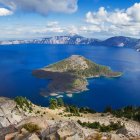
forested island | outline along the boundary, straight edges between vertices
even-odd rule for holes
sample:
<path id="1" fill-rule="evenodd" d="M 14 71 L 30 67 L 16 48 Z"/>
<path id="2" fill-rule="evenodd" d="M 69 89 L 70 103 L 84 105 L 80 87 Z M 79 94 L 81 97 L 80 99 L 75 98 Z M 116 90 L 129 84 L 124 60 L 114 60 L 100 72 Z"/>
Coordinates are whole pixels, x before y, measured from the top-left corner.
<path id="1" fill-rule="evenodd" d="M 52 94 L 67 93 L 67 94 L 72 93 L 76 93 L 81 92 L 87 90 L 87 84 L 88 86 L 87 78 L 102 77 L 100 76 L 107 77 L 118 77 L 122 75 L 122 73 L 120 72 L 113 72 L 109 67 L 97 64 L 87 59 L 82 56 L 78 55 L 72 55 L 72 56 L 56 63 L 43 68 L 39 69 L 33 71 L 33 75 L 39 78 L 50 79 L 51 81 L 46 90 L 41 94 L 45 96 Z"/>

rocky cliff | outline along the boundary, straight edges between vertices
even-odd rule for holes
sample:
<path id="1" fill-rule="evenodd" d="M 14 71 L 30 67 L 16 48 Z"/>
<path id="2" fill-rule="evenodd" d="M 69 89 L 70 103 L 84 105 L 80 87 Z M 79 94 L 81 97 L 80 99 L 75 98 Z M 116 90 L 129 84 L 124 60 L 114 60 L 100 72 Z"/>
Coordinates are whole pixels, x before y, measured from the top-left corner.
<path id="1" fill-rule="evenodd" d="M 39 39 L 27 40 L 12 40 L 4 41 L 0 41 L 0 45 L 21 44 L 58 44 L 75 45 L 87 45 L 102 46 L 119 47 L 129 47 L 135 49 L 139 48 L 140 46 L 140 39 L 132 38 L 131 37 L 119 36 L 112 37 L 105 40 L 101 40 L 94 38 L 88 38 L 78 35 L 66 35 L 64 36 L 58 36 L 43 38 Z"/>
<path id="2" fill-rule="evenodd" d="M 109 140 L 128 140 L 130 139 L 135 140 L 139 140 L 140 136 L 140 124 L 134 121 L 114 117 L 110 114 L 104 114 L 104 116 L 99 113 L 91 114 L 90 113 L 86 114 L 81 114 L 79 117 L 77 116 L 66 117 L 66 113 L 64 110 L 64 108 L 60 108 L 53 110 L 44 107 L 40 107 L 33 104 L 29 101 L 27 100 L 30 106 L 32 106 L 32 111 L 28 110 L 27 105 L 25 111 L 25 101 L 23 104 L 23 109 L 18 102 L 7 98 L 0 98 L 0 119 L 0 140 L 61 140 L 59 139 L 66 140 L 96 140 L 100 139 L 104 140 L 108 139 Z M 78 121 L 76 120 L 80 120 L 83 122 L 90 122 L 94 121 L 99 122 L 106 125 L 113 121 L 115 122 L 120 121 L 124 124 L 124 127 L 116 131 L 112 131 L 108 133 L 103 133 L 99 132 L 95 129 L 84 128 L 76 122 Z"/>

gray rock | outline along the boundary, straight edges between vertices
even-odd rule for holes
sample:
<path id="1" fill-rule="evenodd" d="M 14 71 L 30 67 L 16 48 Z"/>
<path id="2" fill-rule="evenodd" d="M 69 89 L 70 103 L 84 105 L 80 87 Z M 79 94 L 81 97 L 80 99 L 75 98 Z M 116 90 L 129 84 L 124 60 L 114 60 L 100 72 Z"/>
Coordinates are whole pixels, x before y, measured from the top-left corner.
<path id="1" fill-rule="evenodd" d="M 6 127 L 10 125 L 10 123 L 6 117 L 0 117 L 0 124 L 1 128 L 4 127 Z"/>
<path id="2" fill-rule="evenodd" d="M 14 110 L 16 106 L 16 103 L 14 101 L 7 98 L 0 98 L 0 109 L 2 110 L 5 115 L 9 114 L 13 111 L 11 110 Z"/>
<path id="3" fill-rule="evenodd" d="M 71 122 L 65 122 L 63 126 L 63 123 L 62 126 L 57 132 L 58 136 L 62 139 L 66 138 L 66 140 L 84 140 L 85 138 L 85 136 L 83 132 L 80 127 L 79 127 L 77 123 Z"/>
<path id="4" fill-rule="evenodd" d="M 116 132 L 116 134 L 120 134 L 127 135 L 128 133 L 127 129 L 124 127 L 120 129 Z"/>
<path id="5" fill-rule="evenodd" d="M 24 139 L 22 140 L 40 140 L 38 136 L 35 134 L 31 134 L 31 135 Z"/>
<path id="6" fill-rule="evenodd" d="M 24 113 L 19 111 L 16 107 L 16 103 L 15 101 L 8 98 L 0 97 L 0 128 L 4 127 L 8 127 L 10 125 L 16 124 L 25 118 Z"/>
<path id="7" fill-rule="evenodd" d="M 111 140 L 124 140 L 117 135 L 117 134 L 112 134 L 111 136 Z"/>

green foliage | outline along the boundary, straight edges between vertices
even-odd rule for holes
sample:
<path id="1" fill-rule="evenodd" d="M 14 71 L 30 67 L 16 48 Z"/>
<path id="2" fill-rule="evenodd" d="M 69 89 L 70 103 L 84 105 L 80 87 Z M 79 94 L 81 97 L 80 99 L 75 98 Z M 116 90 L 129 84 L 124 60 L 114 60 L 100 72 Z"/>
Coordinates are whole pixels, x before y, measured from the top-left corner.
<path id="1" fill-rule="evenodd" d="M 83 123 L 79 120 L 77 121 L 81 126 L 90 128 L 95 129 L 99 129 L 100 127 L 100 123 L 98 122 L 92 122 L 94 123 L 87 122 L 83 122 Z"/>
<path id="2" fill-rule="evenodd" d="M 83 114 L 92 113 L 96 113 L 96 111 L 91 109 L 87 107 L 83 107 L 79 108 L 77 106 L 73 105 L 66 105 L 66 110 L 64 111 L 71 113 L 72 113 L 73 116 L 80 116 L 80 113 L 85 113 Z"/>
<path id="3" fill-rule="evenodd" d="M 64 106 L 64 102 L 62 98 L 56 98 L 58 99 L 52 98 L 51 98 L 49 102 L 49 108 L 51 109 L 55 109 L 59 107 L 63 107 Z"/>
<path id="4" fill-rule="evenodd" d="M 62 98 L 58 98 L 57 100 L 58 104 L 59 107 L 63 107 L 64 106 L 64 102 Z"/>
<path id="5" fill-rule="evenodd" d="M 50 103 L 49 107 L 50 109 L 54 109 L 58 108 L 58 104 L 57 99 L 55 99 L 51 98 L 49 102 Z"/>
<path id="6" fill-rule="evenodd" d="M 73 116 L 80 116 L 79 108 L 77 106 L 71 105 L 66 105 L 66 110 L 64 111 L 71 113 L 72 113 Z"/>
<path id="7" fill-rule="evenodd" d="M 19 96 L 14 99 L 17 104 L 17 106 L 18 106 L 25 111 L 27 111 L 27 110 L 31 113 L 33 111 L 32 104 L 29 100 L 26 99 L 26 97 L 23 97 Z"/>
<path id="8" fill-rule="evenodd" d="M 87 107 L 81 107 L 79 110 L 80 113 L 86 113 L 84 114 L 91 113 L 96 113 L 96 111 Z"/>
<path id="9" fill-rule="evenodd" d="M 123 127 L 124 126 L 120 124 L 122 123 L 118 122 L 117 123 L 111 122 L 110 124 L 106 126 L 104 125 L 100 126 L 100 131 L 102 132 L 106 132 L 115 131 Z"/>
<path id="10" fill-rule="evenodd" d="M 120 118 L 123 117 L 134 120 L 140 122 L 140 107 L 126 106 L 128 107 L 126 107 L 112 111 L 112 114 L 115 116 Z"/>
<path id="11" fill-rule="evenodd" d="M 107 106 L 104 111 L 104 113 L 112 113 L 113 110 L 111 106 Z"/>
<path id="12" fill-rule="evenodd" d="M 72 73 L 80 77 L 84 77 L 84 78 L 98 75 L 101 76 L 105 76 L 112 77 L 117 76 L 122 74 L 118 72 L 112 72 L 112 70 L 109 70 L 111 69 L 107 67 L 102 65 L 99 65 L 83 57 L 83 61 L 86 61 L 86 63 L 88 66 L 88 68 L 86 69 L 80 69 L 82 68 L 77 65 L 76 69 L 73 69 L 72 65 L 71 67 L 71 61 L 70 61 L 67 59 L 61 61 L 57 63 L 50 65 L 47 67 L 46 66 L 46 70 L 47 68 L 57 71 L 63 71 L 67 72 Z M 78 82 L 80 82 L 79 79 L 77 82 L 76 80 L 74 84 L 78 84 L 79 86 Z"/>
<path id="13" fill-rule="evenodd" d="M 40 114 L 40 111 L 38 109 L 37 114 Z"/>
<path id="14" fill-rule="evenodd" d="M 128 119 L 130 119 L 140 122 L 140 107 L 127 106 L 120 109 L 115 110 L 111 109 L 113 108 L 109 106 L 107 107 L 106 108 L 104 112 L 107 113 L 109 112 L 110 113 L 114 115 L 114 116 L 119 118 L 124 117 Z"/>
<path id="15" fill-rule="evenodd" d="M 37 124 L 29 123 L 25 124 L 24 124 L 22 128 L 25 128 L 28 132 L 32 133 L 37 132 L 41 129 Z"/>
<path id="16" fill-rule="evenodd" d="M 70 108 L 69 105 L 66 105 L 66 110 L 64 111 L 69 112 L 70 112 Z"/>
<path id="17" fill-rule="evenodd" d="M 92 122 L 94 123 L 86 122 L 82 122 L 79 120 L 77 121 L 81 126 L 93 129 L 97 129 L 101 132 L 108 132 L 117 130 L 123 127 L 123 124 L 122 126 L 120 122 L 115 123 L 113 122 L 112 122 L 108 125 L 103 125 L 105 124 L 102 125 L 98 122 Z"/>

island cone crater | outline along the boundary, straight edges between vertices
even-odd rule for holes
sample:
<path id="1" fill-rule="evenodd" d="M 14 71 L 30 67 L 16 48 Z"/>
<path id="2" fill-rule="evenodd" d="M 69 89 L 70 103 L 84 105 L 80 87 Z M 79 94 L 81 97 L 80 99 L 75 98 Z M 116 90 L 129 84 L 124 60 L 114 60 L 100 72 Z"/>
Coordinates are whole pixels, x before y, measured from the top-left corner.
<path id="1" fill-rule="evenodd" d="M 87 84 L 88 86 L 87 78 L 102 77 L 100 76 L 109 77 L 118 77 L 122 75 L 122 73 L 120 72 L 113 72 L 109 67 L 97 64 L 96 63 L 89 60 L 82 56 L 78 55 L 72 55 L 70 57 L 53 64 L 47 66 L 43 68 L 39 69 L 33 71 L 33 75 L 39 78 L 42 78 L 51 80 L 49 84 L 41 93 L 43 96 L 47 96 L 53 94 L 60 94 L 65 93 L 69 94 L 70 93 L 74 93 L 81 92 L 87 90 Z"/>

